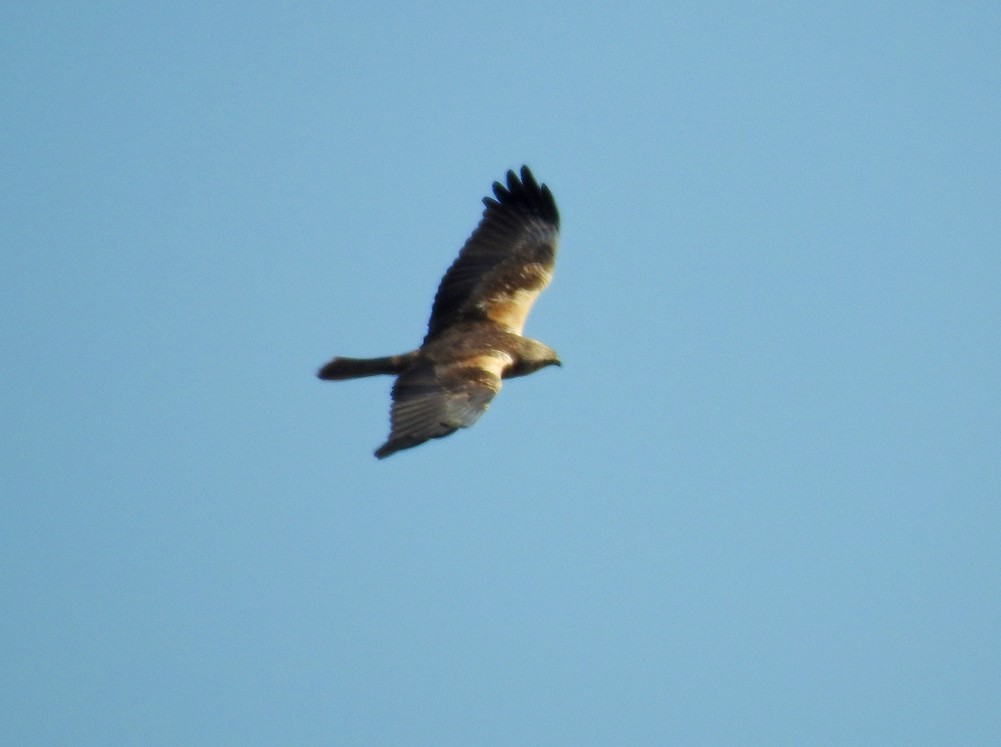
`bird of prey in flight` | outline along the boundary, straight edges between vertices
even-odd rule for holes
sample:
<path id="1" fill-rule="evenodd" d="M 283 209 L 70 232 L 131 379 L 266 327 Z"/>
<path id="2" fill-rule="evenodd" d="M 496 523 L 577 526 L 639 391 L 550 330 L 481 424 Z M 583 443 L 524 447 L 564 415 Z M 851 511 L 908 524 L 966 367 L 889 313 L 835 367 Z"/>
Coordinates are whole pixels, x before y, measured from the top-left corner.
<path id="1" fill-rule="evenodd" d="M 550 364 L 562 365 L 554 349 L 521 335 L 530 307 L 551 279 L 557 248 L 560 215 L 548 186 L 539 185 L 526 165 L 518 176 L 513 170 L 507 173 L 506 186 L 496 181 L 493 185 L 494 198 L 484 198 L 485 209 L 480 222 L 442 279 L 433 303 L 426 336 L 419 348 L 398 355 L 367 359 L 335 357 L 318 371 L 319 379 L 342 380 L 387 373 L 397 377 L 392 389 L 391 430 L 387 441 L 374 453 L 379 459 L 475 424 L 500 389 L 502 379 L 530 374 Z"/>

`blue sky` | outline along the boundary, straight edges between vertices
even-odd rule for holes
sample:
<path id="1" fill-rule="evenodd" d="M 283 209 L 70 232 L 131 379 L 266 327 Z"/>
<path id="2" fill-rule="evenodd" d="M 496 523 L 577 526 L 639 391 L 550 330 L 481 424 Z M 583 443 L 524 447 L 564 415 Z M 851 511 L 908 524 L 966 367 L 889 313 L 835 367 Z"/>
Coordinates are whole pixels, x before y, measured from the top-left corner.
<path id="1" fill-rule="evenodd" d="M 2 451 L 0 740 L 7 744 L 457 744 L 988 744 L 1001 731 L 1001 338 L 1001 137 L 1001 16 L 995 3 L 495 4 L 38 3 L 0 9 L 2 317 Z M 401 353 L 420 341 L 437 281 L 477 221 L 491 183 L 524 162 L 555 191 L 564 227 L 555 279 L 530 316 L 525 332 L 557 349 L 565 365 L 510 382 L 475 428 L 379 462 L 370 453 L 387 435 L 389 379 L 327 384 L 312 375 L 329 356 Z"/>

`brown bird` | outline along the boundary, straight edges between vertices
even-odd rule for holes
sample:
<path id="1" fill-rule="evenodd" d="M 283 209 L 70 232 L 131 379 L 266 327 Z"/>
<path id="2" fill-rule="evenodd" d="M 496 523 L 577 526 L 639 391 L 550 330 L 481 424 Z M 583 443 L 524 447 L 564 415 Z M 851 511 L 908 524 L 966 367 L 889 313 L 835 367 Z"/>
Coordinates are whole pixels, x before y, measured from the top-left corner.
<path id="1" fill-rule="evenodd" d="M 392 391 L 391 430 L 387 442 L 374 452 L 378 459 L 473 425 L 500 389 L 502 379 L 526 375 L 552 364 L 562 365 L 555 351 L 540 342 L 521 336 L 525 321 L 533 303 L 551 279 L 557 250 L 560 215 L 548 186 L 538 184 L 527 166 L 522 166 L 520 179 L 513 170 L 507 173 L 507 185 L 493 183 L 494 198 L 484 197 L 485 210 L 480 222 L 441 281 L 434 300 L 426 336 L 419 348 L 394 356 L 364 359 L 335 357 L 318 371 L 319 379 L 342 380 L 381 374 L 397 375 Z"/>

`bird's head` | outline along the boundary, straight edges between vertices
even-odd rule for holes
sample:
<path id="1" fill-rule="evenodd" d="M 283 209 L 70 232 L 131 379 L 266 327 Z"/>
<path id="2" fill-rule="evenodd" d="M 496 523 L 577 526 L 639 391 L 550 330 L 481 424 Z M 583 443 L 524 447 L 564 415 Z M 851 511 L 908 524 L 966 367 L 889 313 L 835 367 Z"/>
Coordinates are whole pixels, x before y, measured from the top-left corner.
<path id="1" fill-rule="evenodd" d="M 529 374 L 550 365 L 562 366 L 562 362 L 554 350 L 538 341 L 522 337 L 519 343 L 518 355 L 514 364 L 507 374 L 509 376 L 520 376 Z"/>

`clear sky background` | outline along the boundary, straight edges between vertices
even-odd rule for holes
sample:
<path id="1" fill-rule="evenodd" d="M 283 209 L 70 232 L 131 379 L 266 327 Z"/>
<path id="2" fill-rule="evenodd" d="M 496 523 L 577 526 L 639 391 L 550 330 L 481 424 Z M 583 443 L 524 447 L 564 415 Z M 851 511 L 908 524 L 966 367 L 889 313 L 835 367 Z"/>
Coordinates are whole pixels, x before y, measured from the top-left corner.
<path id="1" fill-rule="evenodd" d="M 1001 16 L 997 3 L 272 3 L 5 3 L 1 11 L 0 402 L 2 417 L 0 560 L 0 743 L 14 745 L 343 745 L 990 744 L 1001 734 Z M 378 462 L 371 453 L 387 435 L 390 379 L 324 384 L 313 373 L 329 356 L 401 353 L 420 341 L 437 282 L 478 219 L 491 182 L 525 162 L 554 190 L 565 227 L 554 281 L 530 316 L 526 332 L 557 349 L 565 364 L 509 383 L 475 428 Z"/>

